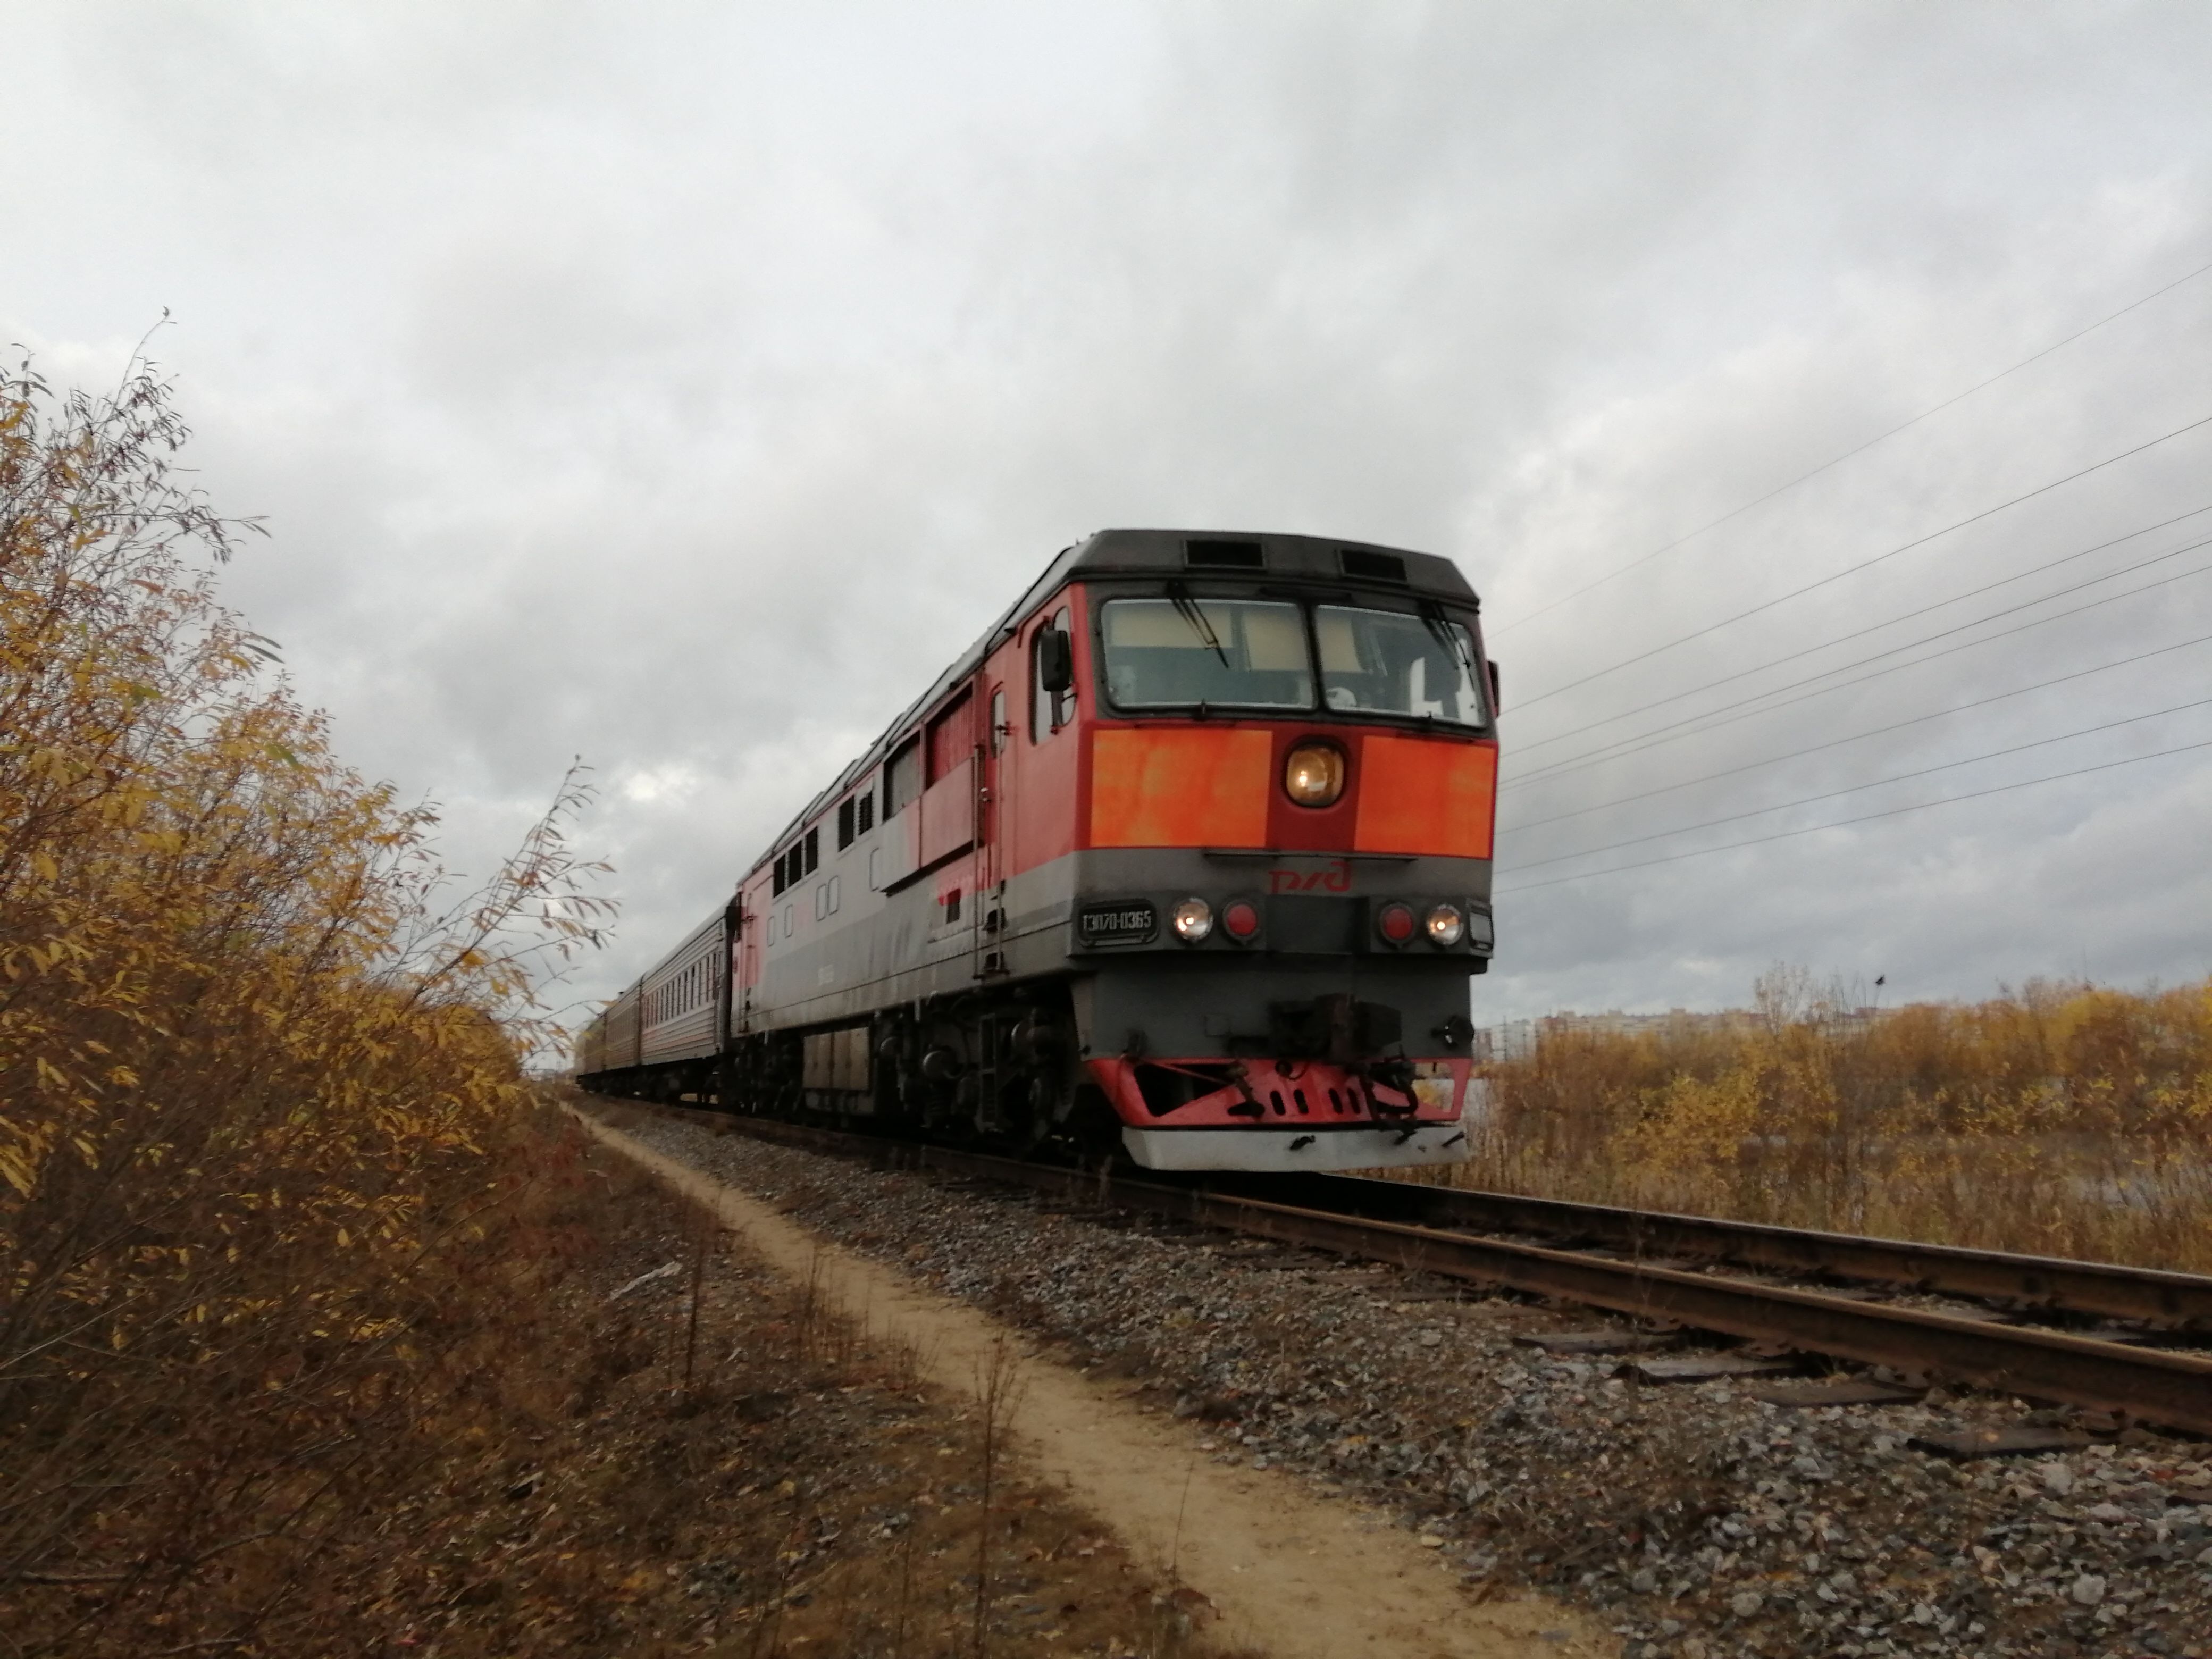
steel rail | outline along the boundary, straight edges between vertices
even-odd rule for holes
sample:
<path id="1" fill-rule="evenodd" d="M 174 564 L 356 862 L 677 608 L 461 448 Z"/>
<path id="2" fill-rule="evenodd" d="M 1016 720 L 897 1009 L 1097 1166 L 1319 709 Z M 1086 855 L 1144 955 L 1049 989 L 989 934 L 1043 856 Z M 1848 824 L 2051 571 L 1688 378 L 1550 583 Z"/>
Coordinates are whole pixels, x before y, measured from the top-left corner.
<path id="1" fill-rule="evenodd" d="M 1514 1232 L 1626 1252 L 1636 1257 L 1688 1258 L 1966 1297 L 2212 1332 L 2212 1277 L 2102 1263 L 1813 1231 L 1365 1177 L 1315 1174 L 1290 1177 L 1231 1177 L 1215 1188 L 1320 1210 L 1432 1226 Z"/>
<path id="2" fill-rule="evenodd" d="M 2212 1434 L 2212 1358 L 1861 1301 L 1842 1297 L 1384 1219 L 1314 1209 L 1196 1187 L 1164 1185 L 927 1144 L 893 1141 L 755 1119 L 702 1113 L 726 1130 L 804 1148 L 860 1158 L 880 1166 L 1003 1182 L 1078 1202 L 1122 1207 L 1486 1285 L 1561 1297 L 1648 1320 L 1675 1323 L 2051 1401 L 2112 1412 L 2201 1434 Z"/>

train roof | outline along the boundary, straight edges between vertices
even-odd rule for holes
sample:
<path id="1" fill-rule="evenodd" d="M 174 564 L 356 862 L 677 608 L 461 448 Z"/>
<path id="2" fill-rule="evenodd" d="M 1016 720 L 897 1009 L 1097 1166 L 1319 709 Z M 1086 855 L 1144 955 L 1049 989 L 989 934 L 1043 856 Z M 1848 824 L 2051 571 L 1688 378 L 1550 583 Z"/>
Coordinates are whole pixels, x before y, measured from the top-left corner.
<path id="1" fill-rule="evenodd" d="M 1176 575 L 1197 578 L 1260 577 L 1341 585 L 1348 580 L 1473 605 L 1477 596 L 1453 561 L 1438 556 L 1367 544 L 1310 536 L 1213 531 L 1116 529 L 1102 531 L 1062 552 L 1037 586 L 1074 574 Z"/>
<path id="2" fill-rule="evenodd" d="M 1042 574 L 923 693 L 898 714 L 866 750 L 778 831 L 765 851 L 740 875 L 738 885 L 759 870 L 804 826 L 882 760 L 921 713 L 979 667 L 1035 603 L 1073 578 L 1118 575 L 1309 583 L 1340 589 L 1348 582 L 1367 588 L 1478 606 L 1477 595 L 1453 560 L 1436 555 L 1336 538 L 1263 532 L 1181 529 L 1106 529 L 1061 550 Z"/>

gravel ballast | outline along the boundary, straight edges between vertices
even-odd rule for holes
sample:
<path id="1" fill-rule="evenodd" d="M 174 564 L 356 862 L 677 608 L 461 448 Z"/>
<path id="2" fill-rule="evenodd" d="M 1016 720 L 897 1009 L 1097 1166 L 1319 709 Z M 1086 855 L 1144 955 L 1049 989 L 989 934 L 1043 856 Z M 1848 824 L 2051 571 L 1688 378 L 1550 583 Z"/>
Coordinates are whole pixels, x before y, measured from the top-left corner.
<path id="1" fill-rule="evenodd" d="M 1602 1328 L 1604 1315 L 1500 1297 L 1471 1300 L 1448 1281 L 1131 1215 L 1081 1213 L 1014 1190 L 875 1169 L 672 1118 L 640 1115 L 625 1129 L 659 1151 L 775 1203 L 811 1229 L 994 1311 L 1076 1364 L 1127 1377 L 1138 1399 L 1188 1419 L 1195 1447 L 1220 1459 L 1286 1468 L 1394 1516 L 1458 1567 L 1474 1596 L 1525 1584 L 1596 1609 L 1621 1637 L 1627 1659 L 1760 1654 L 2154 1655 L 2212 1659 L 2212 1447 L 2138 1431 L 2040 1455 L 1954 1462 L 1912 1442 L 1961 1430 L 2052 1420 L 2014 1401 L 1971 1395 L 1877 1406 L 1781 1407 L 1751 1398 L 1752 1378 L 1652 1386 L 1620 1376 L 1620 1358 L 1554 1356 L 1514 1340 L 1536 1332 Z"/>

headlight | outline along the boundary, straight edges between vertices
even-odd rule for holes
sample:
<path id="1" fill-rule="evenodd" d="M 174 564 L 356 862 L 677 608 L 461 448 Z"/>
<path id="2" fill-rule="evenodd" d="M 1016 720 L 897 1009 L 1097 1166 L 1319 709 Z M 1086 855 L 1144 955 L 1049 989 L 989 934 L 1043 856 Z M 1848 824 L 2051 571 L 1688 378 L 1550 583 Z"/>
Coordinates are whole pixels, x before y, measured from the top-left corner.
<path id="1" fill-rule="evenodd" d="M 1177 905 L 1173 914 L 1172 924 L 1176 935 L 1186 943 L 1195 944 L 1203 941 L 1213 929 L 1213 915 L 1211 907 L 1202 899 L 1192 896 Z"/>
<path id="2" fill-rule="evenodd" d="M 1376 931 L 1387 944 L 1401 947 L 1409 943 L 1418 930 L 1417 920 L 1413 910 L 1403 902 L 1393 901 L 1382 907 L 1376 915 Z"/>
<path id="3" fill-rule="evenodd" d="M 1431 909 L 1426 918 L 1426 931 L 1431 942 L 1441 947 L 1449 948 L 1458 945 L 1467 932 L 1465 918 L 1458 908 L 1449 903 L 1438 903 Z"/>
<path id="4" fill-rule="evenodd" d="M 1290 799 L 1302 805 L 1318 808 L 1331 805 L 1341 797 L 1346 780 L 1346 765 L 1343 752 L 1332 744 L 1306 741 L 1292 748 L 1286 758 L 1284 775 L 1284 788 Z"/>

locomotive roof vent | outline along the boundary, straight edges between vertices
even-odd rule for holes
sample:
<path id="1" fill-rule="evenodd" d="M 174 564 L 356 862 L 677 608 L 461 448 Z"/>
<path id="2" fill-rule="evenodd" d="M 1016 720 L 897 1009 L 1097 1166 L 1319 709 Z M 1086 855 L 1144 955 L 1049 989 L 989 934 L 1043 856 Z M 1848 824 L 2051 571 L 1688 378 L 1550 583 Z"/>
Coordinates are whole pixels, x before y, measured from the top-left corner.
<path id="1" fill-rule="evenodd" d="M 1408 580 L 1406 560 L 1399 554 L 1352 548 L 1340 549 L 1340 568 L 1344 574 L 1350 577 L 1403 584 Z"/>
<path id="2" fill-rule="evenodd" d="M 1186 565 L 1192 568 L 1259 570 L 1266 568 L 1262 544 L 1256 541 L 1193 538 L 1185 543 Z"/>

